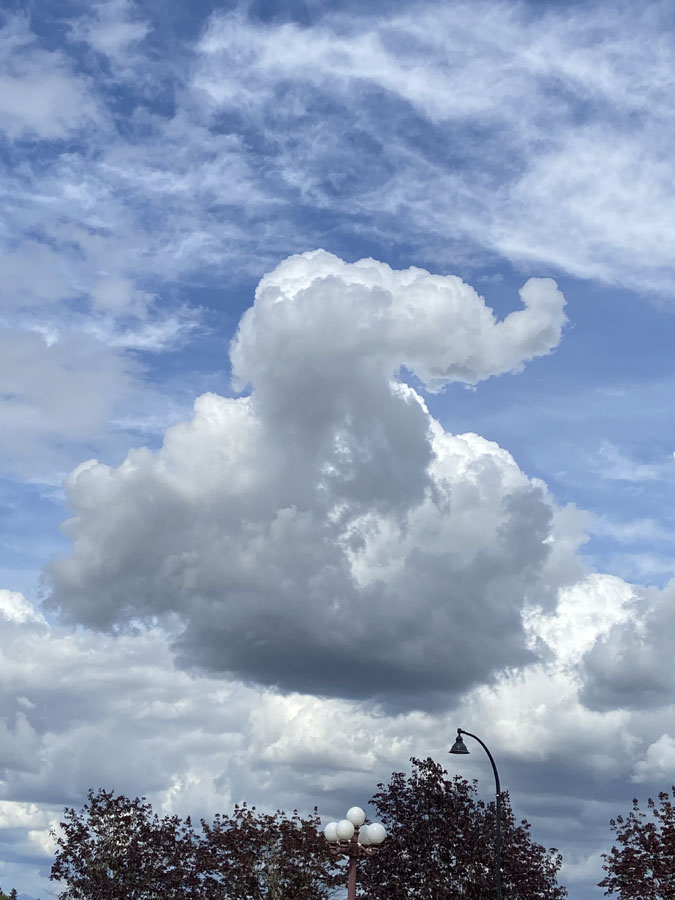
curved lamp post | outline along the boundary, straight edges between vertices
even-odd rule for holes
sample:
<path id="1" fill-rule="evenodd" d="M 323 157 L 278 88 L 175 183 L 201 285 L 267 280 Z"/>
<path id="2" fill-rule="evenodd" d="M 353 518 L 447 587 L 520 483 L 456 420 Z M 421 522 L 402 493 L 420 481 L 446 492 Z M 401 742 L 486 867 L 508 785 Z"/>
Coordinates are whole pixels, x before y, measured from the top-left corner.
<path id="1" fill-rule="evenodd" d="M 487 754 L 493 769 L 495 779 L 496 793 L 496 827 L 495 850 L 495 880 L 496 896 L 497 900 L 501 900 L 502 896 L 501 887 L 501 794 L 499 777 L 496 765 L 490 751 L 484 742 L 477 736 L 458 727 L 457 732 L 457 739 L 449 752 L 453 754 L 468 754 L 469 752 L 461 736 L 463 734 L 473 738 L 481 745 Z"/>
<path id="2" fill-rule="evenodd" d="M 369 825 L 364 825 L 366 816 L 364 810 L 359 807 L 353 807 L 348 810 L 345 819 L 335 822 L 329 822 L 324 829 L 324 835 L 329 844 L 331 856 L 336 858 L 341 855 L 345 855 L 349 858 L 348 877 L 348 891 L 347 900 L 356 900 L 356 882 L 357 862 L 360 857 L 368 857 L 376 853 L 386 836 L 386 832 L 383 826 L 376 822 Z"/>

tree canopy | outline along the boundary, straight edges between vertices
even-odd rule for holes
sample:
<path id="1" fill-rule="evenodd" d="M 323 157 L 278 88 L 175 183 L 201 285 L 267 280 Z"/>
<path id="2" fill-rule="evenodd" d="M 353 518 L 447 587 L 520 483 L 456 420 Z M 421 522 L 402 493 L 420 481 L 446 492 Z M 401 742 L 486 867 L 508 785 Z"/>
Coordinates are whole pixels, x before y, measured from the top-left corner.
<path id="1" fill-rule="evenodd" d="M 412 759 L 412 774 L 395 773 L 387 786 L 380 784 L 372 802 L 389 835 L 380 852 L 364 866 L 360 876 L 361 896 L 379 900 L 480 900 L 494 895 L 494 863 L 495 803 L 487 803 L 477 798 L 477 782 L 470 783 L 459 776 L 449 779 L 443 767 L 431 759 Z M 556 882 L 562 859 L 556 849 L 547 850 L 531 839 L 529 822 L 516 823 L 507 793 L 502 793 L 502 884 L 504 897 L 510 900 L 561 900 L 568 892 Z"/>
<path id="2" fill-rule="evenodd" d="M 598 885 L 605 889 L 605 895 L 618 894 L 618 900 L 674 900 L 675 891 L 675 786 L 672 786 L 672 796 L 667 792 L 659 792 L 657 804 L 651 797 L 647 802 L 648 813 L 641 811 L 638 800 L 634 798 L 632 808 L 627 817 L 619 816 L 609 822 L 617 843 L 608 854 L 603 854 L 605 877 Z"/>
<path id="3" fill-rule="evenodd" d="M 58 852 L 49 877 L 66 885 L 59 895 L 60 900 L 118 900 L 122 897 L 132 900 L 151 900 L 162 895 L 169 900 L 180 897 L 195 898 L 200 879 L 197 874 L 195 836 L 189 819 L 183 821 L 177 816 L 158 817 L 144 797 L 132 799 L 101 789 L 96 793 L 89 791 L 87 801 L 80 812 L 70 807 L 65 810 L 60 833 L 55 835 Z"/>
<path id="4" fill-rule="evenodd" d="M 300 900 L 327 900 L 346 887 L 345 867 L 331 858 L 316 811 L 305 819 L 297 813 L 262 813 L 244 804 L 236 807 L 231 815 L 217 815 L 211 824 L 203 820 L 198 828 L 177 816 L 158 817 L 144 797 L 132 800 L 102 789 L 90 793 L 81 811 L 67 807 L 59 832 L 54 834 L 57 850 L 50 877 L 60 886 L 59 900 Z M 377 854 L 359 863 L 358 896 L 364 900 L 483 900 L 494 895 L 495 804 L 478 800 L 476 784 L 456 776 L 452 780 L 437 762 L 413 759 L 411 774 L 394 773 L 388 785 L 381 784 L 371 801 L 389 834 Z M 563 900 L 567 891 L 557 883 L 561 855 L 532 841 L 528 822 L 516 823 L 507 794 L 502 795 L 503 887 L 506 900 Z"/>
<path id="5" fill-rule="evenodd" d="M 253 808 L 238 805 L 231 816 L 218 815 L 211 825 L 202 820 L 200 829 L 193 828 L 190 818 L 183 820 L 176 816 L 158 817 L 144 798 L 131 799 L 101 789 L 97 792 L 90 791 L 82 811 L 67 807 L 56 838 L 57 850 L 50 878 L 63 886 L 58 900 L 218 900 L 323 900 L 329 896 L 333 866 L 325 842 L 318 832 L 320 821 L 316 814 L 304 819 L 295 811 L 290 817 L 279 811 L 272 815 L 259 813 Z"/>

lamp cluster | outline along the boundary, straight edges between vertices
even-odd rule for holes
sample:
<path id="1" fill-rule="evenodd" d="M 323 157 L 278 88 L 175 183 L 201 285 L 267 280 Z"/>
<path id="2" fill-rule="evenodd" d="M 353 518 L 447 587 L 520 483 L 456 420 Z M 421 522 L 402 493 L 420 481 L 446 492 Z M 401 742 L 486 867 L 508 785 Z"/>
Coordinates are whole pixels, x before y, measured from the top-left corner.
<path id="1" fill-rule="evenodd" d="M 378 821 L 368 825 L 364 825 L 366 816 L 364 810 L 356 806 L 349 809 L 344 820 L 329 822 L 324 829 L 324 835 L 330 846 L 331 853 L 335 856 L 342 854 L 353 856 L 360 855 L 369 856 L 376 851 L 387 835 L 385 829 Z"/>

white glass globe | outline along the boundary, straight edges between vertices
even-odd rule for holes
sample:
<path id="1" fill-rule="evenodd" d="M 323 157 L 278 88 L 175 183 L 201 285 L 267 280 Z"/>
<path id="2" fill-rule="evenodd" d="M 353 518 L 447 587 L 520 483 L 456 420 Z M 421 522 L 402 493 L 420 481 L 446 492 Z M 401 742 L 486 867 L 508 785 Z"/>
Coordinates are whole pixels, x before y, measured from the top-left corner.
<path id="1" fill-rule="evenodd" d="M 386 836 L 386 831 L 383 825 L 379 821 L 371 824 L 367 827 L 368 837 L 371 844 L 379 844 L 383 842 Z"/>
<path id="2" fill-rule="evenodd" d="M 355 828 L 353 824 L 348 819 L 344 819 L 337 822 L 336 831 L 337 835 L 340 840 L 350 840 L 354 834 Z"/>
<path id="3" fill-rule="evenodd" d="M 359 833 L 359 837 L 358 839 L 360 844 L 364 846 L 368 846 L 371 844 L 371 840 L 369 836 L 368 831 L 369 826 L 364 826 L 366 827 L 361 828 Z"/>
<path id="4" fill-rule="evenodd" d="M 362 825 L 365 821 L 366 816 L 364 810 L 357 806 L 355 806 L 350 808 L 346 814 L 346 817 L 353 825 L 358 827 Z"/>
<path id="5" fill-rule="evenodd" d="M 339 840 L 337 832 L 337 822 L 331 821 L 325 826 L 324 831 L 324 836 L 328 842 L 335 842 Z"/>

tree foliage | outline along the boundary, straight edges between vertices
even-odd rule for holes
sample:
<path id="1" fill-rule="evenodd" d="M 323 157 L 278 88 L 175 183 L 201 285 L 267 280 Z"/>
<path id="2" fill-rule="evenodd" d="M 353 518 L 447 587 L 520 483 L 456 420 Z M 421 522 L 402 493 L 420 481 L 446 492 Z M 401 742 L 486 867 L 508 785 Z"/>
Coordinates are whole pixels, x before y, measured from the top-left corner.
<path id="1" fill-rule="evenodd" d="M 345 861 L 335 864 L 321 831 L 317 812 L 305 819 L 297 813 L 260 813 L 253 807 L 238 805 L 231 815 L 217 815 L 211 823 L 202 820 L 198 828 L 176 816 L 157 817 L 144 797 L 132 800 L 102 789 L 90 793 L 80 812 L 68 807 L 56 838 L 57 852 L 50 877 L 62 888 L 58 900 L 328 900 L 347 885 Z M 495 805 L 477 799 L 476 785 L 456 776 L 452 781 L 438 763 L 413 759 L 412 774 L 395 773 L 387 786 L 381 784 L 371 801 L 389 834 L 377 854 L 359 863 L 359 897 L 375 900 L 481 900 L 494 894 L 494 855 Z M 563 900 L 567 891 L 556 882 L 561 856 L 532 841 L 528 822 L 516 823 L 506 793 L 502 809 L 503 855 L 502 878 L 505 900 Z"/>
<path id="2" fill-rule="evenodd" d="M 610 821 L 610 826 L 614 833 L 619 846 L 613 846 L 609 854 L 603 854 L 604 863 L 603 868 L 607 874 L 598 886 L 605 888 L 605 895 L 618 894 L 618 900 L 673 900 L 675 894 L 675 786 L 672 786 L 672 797 L 666 792 L 658 793 L 658 804 L 650 797 L 647 802 L 649 814 L 640 810 L 638 800 L 634 798 L 632 809 L 626 817 L 620 816 Z"/>
<path id="3" fill-rule="evenodd" d="M 494 896 L 495 803 L 486 803 L 476 798 L 477 786 L 456 775 L 451 781 L 442 766 L 432 760 L 412 759 L 412 774 L 395 773 L 388 785 L 378 784 L 379 790 L 371 800 L 389 834 L 379 853 L 364 865 L 360 874 L 361 897 L 371 900 L 478 900 Z M 507 793 L 502 796 L 502 876 L 503 896 L 509 900 L 560 900 L 567 895 L 566 889 L 557 883 L 557 874 L 563 861 L 555 849 L 547 850 L 530 838 L 530 826 L 526 821 L 516 824 Z"/>
<path id="4" fill-rule="evenodd" d="M 87 801 L 80 812 L 70 807 L 65 810 L 60 834 L 56 835 L 57 854 L 49 877 L 66 885 L 59 895 L 59 900 L 154 900 L 161 896 L 169 900 L 190 900 L 199 896 L 200 879 L 196 866 L 196 841 L 190 820 L 168 815 L 161 819 L 152 812 L 151 805 L 143 798 L 130 799 L 101 789 L 96 793 L 89 791 Z"/>
<path id="5" fill-rule="evenodd" d="M 232 816 L 217 815 L 212 825 L 202 822 L 204 836 L 200 858 L 202 871 L 206 873 L 207 896 L 234 898 L 238 900 L 324 900 L 329 897 L 334 882 L 333 867 L 325 840 L 319 832 L 320 820 L 316 813 L 308 819 L 302 819 L 296 811 L 289 817 L 279 810 L 273 815 L 260 813 L 244 805 L 236 806 Z"/>
<path id="6" fill-rule="evenodd" d="M 212 824 L 202 821 L 200 831 L 194 829 L 189 818 L 182 820 L 176 816 L 157 817 L 144 797 L 132 800 L 101 789 L 97 792 L 90 791 L 82 811 L 67 807 L 56 838 L 57 851 L 50 878 L 63 886 L 58 900 L 207 900 L 323 900 L 329 895 L 333 866 L 324 840 L 318 832 L 320 821 L 316 814 L 304 820 L 295 811 L 290 818 L 280 811 L 270 816 L 244 806 L 236 807 L 233 816 L 217 816 Z"/>

